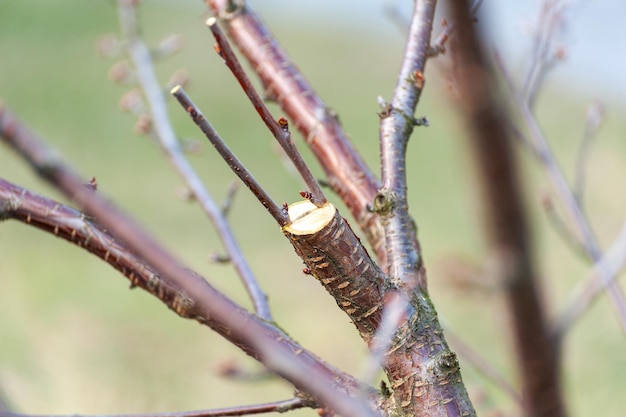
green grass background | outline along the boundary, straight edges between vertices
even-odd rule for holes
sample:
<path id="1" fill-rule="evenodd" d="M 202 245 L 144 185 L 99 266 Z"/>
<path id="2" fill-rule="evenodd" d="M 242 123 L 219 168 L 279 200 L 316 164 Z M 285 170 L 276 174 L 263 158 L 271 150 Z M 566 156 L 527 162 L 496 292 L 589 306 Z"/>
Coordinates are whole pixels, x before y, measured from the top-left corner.
<path id="1" fill-rule="evenodd" d="M 252 372 L 260 368 L 216 335 L 192 322 L 179 319 L 152 297 L 138 290 L 129 291 L 127 281 L 104 263 L 65 242 L 13 221 L 0 223 L 0 389 L 17 411 L 31 413 L 120 413 L 169 411 L 220 407 L 289 398 L 292 389 L 282 381 L 244 382 L 219 377 L 217 369 L 231 361 Z M 174 192 L 181 182 L 153 143 L 132 133 L 133 118 L 117 109 L 119 98 L 128 90 L 105 79 L 113 60 L 98 57 L 93 44 L 101 34 L 118 31 L 113 1 L 0 1 L 0 98 L 87 178 L 96 176 L 100 192 L 111 197 L 176 254 L 236 301 L 249 305 L 242 287 L 229 266 L 209 264 L 208 253 L 221 248 L 212 228 L 197 206 L 177 199 Z M 452 328 L 514 382 L 515 373 L 500 302 L 495 294 L 459 288 L 450 281 L 451 258 L 481 267 L 488 262 L 481 227 L 478 197 L 460 123 L 450 104 L 442 59 L 429 63 L 427 88 L 417 114 L 428 116 L 431 126 L 415 131 L 408 154 L 411 210 L 418 224 L 434 303 Z M 141 8 L 143 34 L 152 45 L 167 33 L 184 33 L 188 43 L 181 53 L 157 65 L 158 74 L 164 83 L 175 68 L 185 67 L 191 75 L 190 93 L 228 143 L 278 201 L 297 201 L 301 184 L 280 161 L 270 137 L 228 71 L 211 49 L 213 42 L 203 23 L 207 15 L 201 2 L 144 2 Z M 376 96 L 390 97 L 402 51 L 402 37 L 309 26 L 278 11 L 267 16 L 268 23 L 319 93 L 337 112 L 363 157 L 378 171 Z M 242 188 L 229 215 L 243 251 L 266 291 L 278 322 L 303 345 L 341 368 L 358 375 L 367 352 L 352 326 L 317 283 L 301 273 L 301 263 L 262 207 Z M 605 297 L 569 333 L 564 352 L 566 390 L 572 416 L 619 416 L 626 410 L 623 394 L 626 378 L 625 342 Z M 608 118 L 590 157 L 585 205 L 601 242 L 606 246 L 618 231 L 626 213 L 626 158 L 624 104 L 608 102 Z M 529 209 L 532 215 L 535 248 L 550 314 L 558 312 L 571 288 L 587 276 L 589 265 L 571 253 L 546 222 L 539 205 L 540 194 L 549 188 L 544 176 L 528 155 L 522 156 Z M 541 122 L 567 173 L 571 173 L 584 125 L 584 110 L 593 96 L 563 84 L 550 86 L 538 104 Z M 510 409 L 511 401 L 461 358 L 463 375 L 478 410 L 483 414 L 497 408 Z M 202 154 L 190 157 L 215 199 L 222 200 L 234 177 L 208 146 Z M 6 147 L 0 147 L 0 177 L 59 200 L 59 194 L 43 183 Z M 198 132 L 176 104 L 170 101 L 171 118 L 179 136 L 199 138 Z"/>

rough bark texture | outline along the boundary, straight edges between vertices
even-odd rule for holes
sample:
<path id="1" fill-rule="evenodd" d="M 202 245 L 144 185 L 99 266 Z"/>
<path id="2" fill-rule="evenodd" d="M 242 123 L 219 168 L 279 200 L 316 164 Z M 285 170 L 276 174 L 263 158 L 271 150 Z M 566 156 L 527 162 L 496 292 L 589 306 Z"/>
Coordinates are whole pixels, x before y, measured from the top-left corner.
<path id="1" fill-rule="evenodd" d="M 371 258 L 347 222 L 331 204 L 327 203 L 323 222 L 320 228 L 309 230 L 296 229 L 290 225 L 283 227 L 283 232 L 306 265 L 306 272 L 314 276 L 334 298 L 341 309 L 348 315 L 359 331 L 363 339 L 369 343 L 380 322 L 383 306 L 382 298 L 385 282 L 385 276 Z M 313 216 L 323 209 L 317 209 L 310 202 L 301 202 L 291 206 L 290 217 L 292 217 L 294 206 L 308 205 L 311 211 L 301 221 Z"/>

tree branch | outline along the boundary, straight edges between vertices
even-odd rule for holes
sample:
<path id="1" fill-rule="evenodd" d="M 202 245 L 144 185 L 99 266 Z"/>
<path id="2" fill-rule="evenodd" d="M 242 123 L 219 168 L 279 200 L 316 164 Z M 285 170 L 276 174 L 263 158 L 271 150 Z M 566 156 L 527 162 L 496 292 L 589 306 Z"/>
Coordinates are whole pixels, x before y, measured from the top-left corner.
<path id="1" fill-rule="evenodd" d="M 155 413 L 147 414 L 120 414 L 105 416 L 107 415 L 92 416 L 95 417 L 225 417 L 251 415 L 274 412 L 281 413 L 307 407 L 307 404 L 300 398 L 293 398 L 293 399 L 253 405 L 229 407 L 225 408 L 204 410 L 181 412 Z M 34 415 L 10 412 L 5 412 L 0 409 L 0 417 L 93 417 L 84 415 L 72 414 L 71 416 L 55 415 Z"/>
<path id="2" fill-rule="evenodd" d="M 424 71 L 430 45 L 430 37 L 436 4 L 436 0 L 420 0 L 415 2 L 414 13 L 410 28 L 402 65 L 391 103 L 381 112 L 380 131 L 381 165 L 382 171 L 382 187 L 378 192 L 374 201 L 374 211 L 379 214 L 384 231 L 389 267 L 389 276 L 410 288 L 426 286 L 424 277 L 418 277 L 421 266 L 419 250 L 417 246 L 415 225 L 408 212 L 406 173 L 406 151 L 409 138 L 416 123 L 413 115 L 424 85 Z"/>
<path id="3" fill-rule="evenodd" d="M 284 234 L 290 241 L 298 255 L 307 266 L 306 271 L 318 279 L 335 300 L 340 308 L 347 313 L 359 331 L 363 339 L 369 343 L 379 323 L 382 310 L 382 294 L 386 284 L 386 277 L 374 262 L 350 227 L 333 205 L 327 202 L 319 208 L 311 201 L 303 201 L 280 209 L 276 207 L 271 210 L 279 210 L 282 217 L 278 219 Z M 175 87 L 171 92 L 209 139 L 229 166 L 253 192 L 259 201 L 267 207 L 267 197 L 260 185 L 253 180 L 252 176 L 217 134 L 200 111 L 180 87 Z"/>
<path id="4" fill-rule="evenodd" d="M 250 190 L 261 204 L 267 209 L 270 214 L 277 222 L 281 226 L 288 224 L 288 217 L 286 212 L 283 208 L 279 207 L 238 158 L 233 153 L 199 109 L 191 100 L 184 91 L 181 86 L 176 86 L 171 90 L 171 94 L 176 98 L 182 107 L 189 115 L 194 122 L 206 136 L 222 158 L 232 170 Z"/>
<path id="5" fill-rule="evenodd" d="M 594 265 L 591 276 L 577 286 L 572 292 L 563 310 L 556 321 L 553 331 L 557 339 L 563 338 L 567 332 L 589 308 L 600 294 L 610 285 L 614 283 L 620 272 L 626 264 L 626 223 L 624 223 L 620 232 L 611 245 L 605 252 L 601 259 Z"/>
<path id="6" fill-rule="evenodd" d="M 372 409 L 377 401 L 377 396 L 370 392 L 370 406 L 350 396 L 357 392 L 358 384 L 352 377 L 326 364 L 296 344 L 274 326 L 256 317 L 234 303 L 194 273 L 183 267 L 179 262 L 125 215 L 105 199 L 83 185 L 82 180 L 60 161 L 51 150 L 44 145 L 9 113 L 4 107 L 0 105 L 0 136 L 30 164 L 38 174 L 74 201 L 113 233 L 131 250 L 154 268 L 154 272 L 151 276 L 159 278 L 158 293 L 176 313 L 184 317 L 191 318 L 209 326 L 228 340 L 300 389 L 345 416 L 374 416 Z M 147 275 L 144 286 L 148 287 L 149 281 Z M 156 281 L 152 278 L 151 286 Z"/>
<path id="7" fill-rule="evenodd" d="M 269 110 L 250 82 L 217 22 L 216 18 L 208 18 L 207 25 L 211 31 L 217 43 L 216 50 L 223 59 L 239 83 L 259 115 L 285 152 L 288 157 L 292 162 L 307 186 L 310 196 L 309 200 L 318 207 L 322 207 L 327 201 L 321 188 L 297 149 L 291 138 L 286 119 L 280 118 L 278 122 L 273 118 Z"/>
<path id="8" fill-rule="evenodd" d="M 516 109 L 519 113 L 530 137 L 526 141 L 534 148 L 534 153 L 544 168 L 552 186 L 562 205 L 572 225 L 581 245 L 594 265 L 599 264 L 602 254 L 598 241 L 594 235 L 589 222 L 558 164 L 550 146 L 528 102 L 522 98 L 514 85 L 511 77 L 501 61 L 497 59 L 496 61 L 504 75 Z M 610 284 L 606 288 L 611 300 L 622 331 L 626 334 L 626 299 L 619 285 L 613 281 L 609 271 L 600 270 L 601 278 Z"/>
<path id="9" fill-rule="evenodd" d="M 452 1 L 448 3 L 457 24 L 458 35 L 454 39 L 453 50 L 457 64 L 457 76 L 460 105 L 471 135 L 471 149 L 477 166 L 482 192 L 489 243 L 498 263 L 498 274 L 504 289 L 506 302 L 511 322 L 514 345 L 517 352 L 517 364 L 521 378 L 524 415 L 538 417 L 554 417 L 566 415 L 559 374 L 560 363 L 557 349 L 550 335 L 538 286 L 534 263 L 531 254 L 526 214 L 524 210 L 520 182 L 507 126 L 507 119 L 497 98 L 494 77 L 485 57 L 479 38 L 473 26 L 466 2 Z"/>
<path id="10" fill-rule="evenodd" d="M 261 288 L 249 265 L 246 261 L 222 211 L 210 194 L 193 168 L 186 158 L 177 137 L 171 124 L 161 86 L 157 80 L 150 52 L 138 33 L 136 13 L 137 2 L 130 0 L 118 0 L 118 11 L 121 30 L 126 41 L 127 51 L 136 70 L 136 75 L 149 105 L 155 136 L 162 149 L 172 164 L 184 180 L 191 192 L 213 224 L 231 261 L 243 283 L 252 301 L 257 315 L 265 320 L 272 321 L 272 317 L 268 304 L 266 295 Z"/>
<path id="11" fill-rule="evenodd" d="M 230 38 L 246 58 L 261 80 L 267 95 L 278 103 L 287 117 L 301 134 L 326 173 L 330 185 L 346 205 L 374 250 L 381 266 L 385 270 L 386 254 L 382 232 L 376 215 L 369 210 L 380 185 L 378 181 L 354 148 L 333 112 L 314 91 L 270 33 L 260 19 L 245 1 L 215 0 L 204 0 L 208 7 L 214 12 L 224 25 Z"/>

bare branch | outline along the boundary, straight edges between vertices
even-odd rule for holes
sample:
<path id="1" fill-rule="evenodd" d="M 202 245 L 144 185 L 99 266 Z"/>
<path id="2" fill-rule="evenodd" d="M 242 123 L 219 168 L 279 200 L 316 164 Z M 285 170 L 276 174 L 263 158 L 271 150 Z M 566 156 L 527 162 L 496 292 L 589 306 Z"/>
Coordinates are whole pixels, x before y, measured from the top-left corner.
<path id="1" fill-rule="evenodd" d="M 445 340 L 433 306 L 427 294 L 425 269 L 421 260 L 415 225 L 408 212 L 406 176 L 406 146 L 414 126 L 421 124 L 413 115 L 424 84 L 424 68 L 429 50 L 434 12 L 436 2 L 431 0 L 417 0 L 415 6 L 402 65 L 392 102 L 384 107 L 380 115 L 380 139 L 383 183 L 374 200 L 373 211 L 379 215 L 384 231 L 390 281 L 399 287 L 398 292 L 393 288 L 385 294 L 386 303 L 382 323 L 375 336 L 376 350 L 388 347 L 382 364 L 393 390 L 393 398 L 404 413 L 412 415 L 427 415 L 470 416 L 476 414 L 462 383 L 456 356 L 449 348 Z M 375 350 L 373 360 L 377 361 Z"/>
<path id="2" fill-rule="evenodd" d="M 266 95 L 273 98 L 300 132 L 325 171 L 329 184 L 347 206 L 360 227 L 364 232 L 384 270 L 386 263 L 386 254 L 382 232 L 376 215 L 369 210 L 379 187 L 379 182 L 352 145 L 334 113 L 315 92 L 273 37 L 260 19 L 245 1 L 232 2 L 228 0 L 205 0 L 206 4 L 217 16 L 226 27 L 229 37 L 246 58 L 263 83 Z"/>
<path id="3" fill-rule="evenodd" d="M 218 409 L 200 410 L 196 411 L 140 414 L 124 414 L 93 416 L 94 417 L 222 417 L 239 416 L 259 414 L 274 412 L 281 413 L 307 407 L 307 405 L 301 398 L 294 398 L 292 399 L 268 403 L 243 406 L 238 406 Z M 88 416 L 75 414 L 65 416 L 61 415 L 34 415 L 0 411 L 0 417 L 92 417 Z"/>
<path id="4" fill-rule="evenodd" d="M 279 208 L 270 198 L 247 170 L 238 160 L 181 88 L 175 87 L 172 93 L 213 144 L 232 170 L 236 173 L 261 202 L 282 226 L 283 233 L 289 239 L 297 253 L 307 266 L 309 273 L 315 276 L 335 299 L 340 308 L 349 315 L 365 341 L 369 343 L 373 333 L 379 323 L 382 306 L 382 295 L 386 277 L 371 259 L 358 238 L 333 205 L 327 202 L 321 207 L 317 207 L 311 202 L 301 202 Z"/>
<path id="5" fill-rule="evenodd" d="M 332 204 L 328 203 L 319 209 L 310 201 L 301 201 L 290 205 L 288 209 L 290 222 L 282 228 L 283 233 L 289 240 L 299 257 L 304 261 L 306 268 L 304 272 L 314 276 L 334 298 L 337 304 L 350 318 L 358 330 L 361 336 L 371 347 L 372 337 L 380 324 L 383 304 L 383 293 L 389 285 L 384 274 L 373 261 L 349 225 Z"/>
<path id="6" fill-rule="evenodd" d="M 561 389 L 558 351 L 550 335 L 538 286 L 534 263 L 531 254 L 527 222 L 516 164 L 503 107 L 496 96 L 495 78 L 485 58 L 481 44 L 465 2 L 451 1 L 449 5 L 457 25 L 458 34 L 454 39 L 453 52 L 456 58 L 460 105 L 471 135 L 471 149 L 477 166 L 482 192 L 489 243 L 496 257 L 500 281 L 503 285 L 517 356 L 517 365 L 521 378 L 524 414 L 530 416 L 558 417 L 566 415 Z"/>
<path id="7" fill-rule="evenodd" d="M 309 200 L 318 207 L 322 207 L 327 201 L 321 188 L 297 149 L 291 138 L 286 119 L 280 118 L 277 122 L 273 117 L 263 101 L 252 85 L 249 79 L 245 73 L 224 34 L 217 23 L 216 18 L 209 18 L 206 22 L 214 37 L 217 43 L 216 50 L 222 58 L 240 84 L 247 96 L 262 119 L 268 128 L 294 165 L 305 183 L 311 196 Z"/>
<path id="8" fill-rule="evenodd" d="M 451 35 L 455 32 L 456 28 L 456 23 L 443 20 L 442 25 L 443 29 L 435 41 L 431 46 L 428 54 L 432 57 L 446 52 L 446 45 Z M 484 0 L 473 0 L 470 9 L 470 15 L 474 16 L 482 4 Z"/>
<path id="9" fill-rule="evenodd" d="M 162 285 L 157 286 L 159 294 L 166 298 L 168 305 L 179 315 L 197 320 L 207 325 L 231 342 L 300 389 L 343 415 L 350 416 L 375 416 L 371 407 L 349 395 L 358 391 L 358 383 L 350 376 L 326 364 L 296 344 L 274 326 L 258 318 L 234 303 L 194 273 L 183 267 L 180 262 L 153 240 L 149 235 L 103 197 L 84 186 L 82 180 L 67 167 L 43 144 L 11 115 L 4 107 L 0 106 L 0 136 L 32 166 L 38 174 L 75 201 L 134 252 L 152 266 Z M 371 394 L 369 398 L 373 407 L 376 403 L 377 395 Z M 161 294 L 162 289 L 172 289 Z"/>
<path id="10" fill-rule="evenodd" d="M 574 195 L 580 206 L 584 206 L 583 200 L 585 188 L 586 170 L 587 161 L 589 156 L 591 147 L 604 120 L 605 112 L 604 106 L 599 101 L 595 101 L 588 106 L 586 114 L 586 121 L 584 133 L 579 149 L 575 167 L 575 174 L 574 183 L 572 187 Z"/>
<path id="11" fill-rule="evenodd" d="M 231 261 L 243 283 L 253 303 L 255 311 L 262 318 L 272 322 L 272 318 L 266 295 L 261 288 L 249 265 L 246 261 L 222 211 L 210 194 L 193 168 L 184 155 L 183 150 L 171 124 L 161 86 L 158 81 L 154 69 L 150 52 L 138 33 L 136 17 L 136 2 L 127 0 L 118 0 L 118 8 L 120 25 L 125 39 L 128 53 L 136 70 L 138 80 L 145 95 L 149 106 L 156 139 L 172 164 L 184 180 L 191 192 L 213 224 Z"/>
<path id="12" fill-rule="evenodd" d="M 564 22 L 563 15 L 567 5 L 567 0 L 542 0 L 536 25 L 534 28 L 534 37 L 533 50 L 523 82 L 521 92 L 523 98 L 528 104 L 531 109 L 534 105 L 535 101 L 546 74 L 555 64 L 559 60 L 563 58 L 565 53 L 563 49 L 554 49 L 554 38 L 557 32 L 561 29 Z"/>
<path id="13" fill-rule="evenodd" d="M 566 305 L 555 324 L 554 331 L 557 338 L 562 338 L 571 327 L 587 310 L 602 291 L 606 289 L 610 284 L 614 283 L 620 272 L 626 264 L 626 224 L 625 222 L 620 232 L 611 245 L 606 251 L 601 259 L 594 266 L 591 276 L 573 290 Z"/>
<path id="14" fill-rule="evenodd" d="M 288 223 L 288 217 L 285 211 L 275 203 L 263 188 L 247 169 L 231 151 L 212 126 L 197 107 L 186 94 L 180 86 L 177 86 L 172 89 L 171 93 L 179 102 L 192 119 L 213 145 L 220 155 L 233 171 L 251 191 L 262 205 L 266 208 L 272 217 L 282 226 Z"/>
<path id="15" fill-rule="evenodd" d="M 374 201 L 374 210 L 380 217 L 384 230 L 389 268 L 389 275 L 410 288 L 420 286 L 425 288 L 424 278 L 418 276 L 422 264 L 416 240 L 414 223 L 408 212 L 406 173 L 406 151 L 408 140 L 416 124 L 413 115 L 424 85 L 424 72 L 429 46 L 436 1 L 430 0 L 416 1 L 403 61 L 397 83 L 391 103 L 381 112 L 380 131 L 381 163 L 382 171 L 382 187 L 378 192 Z"/>
<path id="16" fill-rule="evenodd" d="M 592 230 L 588 220 L 579 204 L 555 158 L 551 148 L 540 126 L 527 101 L 522 98 L 513 83 L 512 79 L 501 60 L 496 56 L 496 61 L 502 72 L 506 81 L 515 106 L 520 115 L 529 135 L 527 142 L 533 146 L 534 153 L 544 168 L 552 186 L 562 205 L 581 245 L 593 263 L 597 265 L 602 257 L 602 252 Z M 609 295 L 622 331 L 626 334 L 626 299 L 620 287 L 610 277 L 610 271 L 600 272 L 610 284 L 606 289 Z"/>

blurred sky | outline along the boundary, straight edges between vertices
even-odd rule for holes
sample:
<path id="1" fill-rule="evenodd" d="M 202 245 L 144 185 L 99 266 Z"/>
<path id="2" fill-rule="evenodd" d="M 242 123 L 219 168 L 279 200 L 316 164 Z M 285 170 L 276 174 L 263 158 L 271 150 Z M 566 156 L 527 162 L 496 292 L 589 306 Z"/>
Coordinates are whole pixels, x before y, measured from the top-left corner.
<path id="1" fill-rule="evenodd" d="M 563 85 L 588 93 L 626 103 L 626 7 L 626 0 L 572 0 L 567 2 L 566 24 L 560 38 L 567 51 L 567 60 L 549 75 L 548 82 Z M 283 16 L 293 22 L 301 22 L 319 26 L 320 30 L 327 28 L 338 29 L 349 27 L 361 31 L 365 31 L 400 37 L 400 31 L 384 12 L 386 6 L 396 7 L 408 18 L 413 2 L 409 0 L 373 0 L 369 1 L 347 0 L 250 0 L 253 7 L 263 15 Z M 491 43 L 513 67 L 514 72 L 522 71 L 530 46 L 530 29 L 536 20 L 541 0 L 484 0 L 480 10 L 479 18 L 489 30 Z"/>

